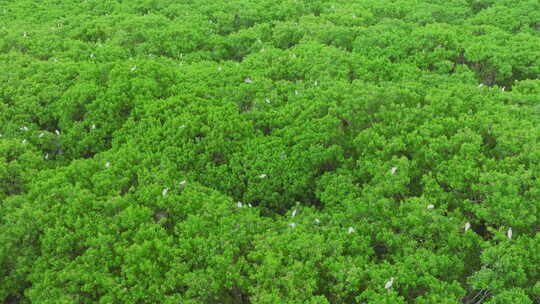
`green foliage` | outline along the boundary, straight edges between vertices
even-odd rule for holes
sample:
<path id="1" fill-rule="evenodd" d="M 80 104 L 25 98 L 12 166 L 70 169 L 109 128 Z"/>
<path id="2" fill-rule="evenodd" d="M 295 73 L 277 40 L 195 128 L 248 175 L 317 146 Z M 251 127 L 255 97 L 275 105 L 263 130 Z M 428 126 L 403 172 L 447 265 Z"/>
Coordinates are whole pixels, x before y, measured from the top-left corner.
<path id="1" fill-rule="evenodd" d="M 540 47 L 539 1 L 475 0 L 294 1 L 290 0 L 171 1 L 33 1 L 5 1 L 0 8 L 0 228 L 0 302 L 9 303 L 540 303 Z"/>

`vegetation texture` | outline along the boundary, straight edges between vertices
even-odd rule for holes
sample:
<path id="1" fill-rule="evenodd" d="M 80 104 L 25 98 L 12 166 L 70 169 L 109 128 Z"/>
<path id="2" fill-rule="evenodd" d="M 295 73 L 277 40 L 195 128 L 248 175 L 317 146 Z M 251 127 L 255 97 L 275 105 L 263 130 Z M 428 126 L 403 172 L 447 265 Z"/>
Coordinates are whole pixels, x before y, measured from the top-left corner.
<path id="1" fill-rule="evenodd" d="M 465 303 L 540 303 L 540 3 L 536 0 L 129 0 L 2 0 L 0 10 L 0 303 L 367 303 L 392 304 Z"/>

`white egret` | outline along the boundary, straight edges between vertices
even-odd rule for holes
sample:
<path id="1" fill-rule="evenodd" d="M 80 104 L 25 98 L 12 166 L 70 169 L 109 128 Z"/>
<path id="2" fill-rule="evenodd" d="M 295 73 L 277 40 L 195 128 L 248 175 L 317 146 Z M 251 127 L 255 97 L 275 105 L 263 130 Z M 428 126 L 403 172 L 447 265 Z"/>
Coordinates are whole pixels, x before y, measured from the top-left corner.
<path id="1" fill-rule="evenodd" d="M 481 82 L 478 86 L 479 89 L 481 87 L 485 84 L 482 83 Z"/>
<path id="2" fill-rule="evenodd" d="M 317 218 L 313 221 L 317 224 L 320 224 L 320 220 Z"/>
<path id="3" fill-rule="evenodd" d="M 107 161 L 105 164 L 105 167 L 108 168 L 110 167 L 110 162 Z"/>
<path id="4" fill-rule="evenodd" d="M 349 234 L 355 232 L 355 229 L 353 227 L 349 227 L 348 230 L 348 232 Z"/>
<path id="5" fill-rule="evenodd" d="M 429 204 L 427 207 L 427 209 L 433 209 L 435 206 L 433 204 Z"/>
<path id="6" fill-rule="evenodd" d="M 250 84 L 254 82 L 250 79 L 250 78 L 246 78 L 244 81 L 244 82 Z"/>
<path id="7" fill-rule="evenodd" d="M 258 175 L 260 176 L 258 177 L 262 179 L 267 177 L 267 175 L 266 174 L 265 174 Z"/>
<path id="8" fill-rule="evenodd" d="M 90 54 L 90 58 L 93 58 L 95 56 L 92 52 L 92 54 Z"/>
<path id="9" fill-rule="evenodd" d="M 162 196 L 166 196 L 169 190 L 169 188 L 164 188 L 162 191 Z"/>
<path id="10" fill-rule="evenodd" d="M 26 139 L 23 139 L 22 143 L 24 144 L 28 141 Z"/>
<path id="11" fill-rule="evenodd" d="M 397 169 L 397 167 L 392 167 L 391 170 L 390 169 L 392 175 L 394 175 L 396 173 Z"/>
<path id="12" fill-rule="evenodd" d="M 137 68 L 138 67 L 134 66 L 131 68 L 131 72 L 134 72 Z"/>
<path id="13" fill-rule="evenodd" d="M 188 182 L 186 180 L 182 180 L 179 184 L 182 185 L 184 185 Z"/>
<path id="14" fill-rule="evenodd" d="M 46 160 L 47 160 L 49 156 L 48 152 L 47 154 L 46 152 L 45 159 Z"/>
<path id="15" fill-rule="evenodd" d="M 91 129 L 96 129 L 96 125 L 94 123 L 91 127 Z"/>
<path id="16" fill-rule="evenodd" d="M 385 284 L 384 288 L 387 289 L 391 288 L 393 284 L 394 280 L 394 277 L 391 277 L 391 279 L 385 283 Z"/>
<path id="17" fill-rule="evenodd" d="M 265 102 L 269 104 L 272 102 L 268 99 L 265 99 Z"/>
<path id="18" fill-rule="evenodd" d="M 507 237 L 510 239 L 512 239 L 512 227 L 509 227 L 508 231 L 507 232 Z"/>
<path id="19" fill-rule="evenodd" d="M 292 213 L 292 217 L 294 217 L 296 214 L 297 213 L 297 209 L 294 209 Z"/>
<path id="20" fill-rule="evenodd" d="M 59 130 L 55 130 L 55 133 L 58 135 L 60 135 L 60 131 Z"/>
<path id="21" fill-rule="evenodd" d="M 45 133 L 41 132 L 38 137 L 41 138 L 45 135 L 43 134 Z"/>
<path id="22" fill-rule="evenodd" d="M 237 207 L 240 208 L 244 207 L 243 206 L 243 205 L 239 200 L 237 203 Z"/>
<path id="23" fill-rule="evenodd" d="M 292 228 L 295 228 L 296 224 L 294 223 L 289 223 L 288 226 Z"/>
<path id="24" fill-rule="evenodd" d="M 469 230 L 471 226 L 470 222 L 467 222 L 464 227 L 465 232 Z"/>
<path id="25" fill-rule="evenodd" d="M 27 32 L 23 32 L 23 37 L 27 37 Z"/>
<path id="26" fill-rule="evenodd" d="M 298 90 L 295 90 L 295 95 L 298 95 L 299 94 Z"/>
<path id="27" fill-rule="evenodd" d="M 248 203 L 248 207 L 251 207 L 249 208 L 253 207 L 251 203 Z"/>
<path id="28" fill-rule="evenodd" d="M 28 131 L 29 129 L 25 126 L 24 126 L 19 129 L 22 131 Z"/>

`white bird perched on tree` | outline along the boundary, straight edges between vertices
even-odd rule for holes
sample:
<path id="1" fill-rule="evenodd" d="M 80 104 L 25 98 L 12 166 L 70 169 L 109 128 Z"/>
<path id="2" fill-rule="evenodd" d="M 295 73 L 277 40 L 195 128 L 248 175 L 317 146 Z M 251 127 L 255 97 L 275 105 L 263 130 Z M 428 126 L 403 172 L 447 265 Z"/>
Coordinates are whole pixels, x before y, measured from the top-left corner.
<path id="1" fill-rule="evenodd" d="M 470 222 L 467 222 L 464 227 L 465 232 L 469 230 L 471 226 Z"/>
<path id="2" fill-rule="evenodd" d="M 262 179 L 267 177 L 267 175 L 265 174 L 260 174 L 259 177 L 260 178 Z"/>
<path id="3" fill-rule="evenodd" d="M 94 123 L 91 127 L 91 129 L 96 129 L 96 125 Z"/>
<path id="4" fill-rule="evenodd" d="M 485 84 L 481 83 L 478 85 L 479 88 L 483 86 Z"/>
<path id="5" fill-rule="evenodd" d="M 55 132 L 57 135 L 60 135 L 60 131 L 56 129 Z"/>
<path id="6" fill-rule="evenodd" d="M 294 209 L 292 213 L 292 217 L 294 217 L 297 213 L 297 209 Z"/>
<path id="7" fill-rule="evenodd" d="M 435 206 L 433 204 L 429 204 L 427 207 L 427 209 L 433 209 Z"/>
<path id="8" fill-rule="evenodd" d="M 397 167 L 392 167 L 391 170 L 390 169 L 392 175 L 394 175 L 396 173 L 397 169 Z"/>
<path id="9" fill-rule="evenodd" d="M 184 185 L 188 182 L 186 180 L 182 180 L 179 184 L 180 185 Z"/>
<path id="10" fill-rule="evenodd" d="M 24 144 L 28 141 L 26 139 L 23 139 L 22 143 Z"/>
<path id="11" fill-rule="evenodd" d="M 134 66 L 131 68 L 131 72 L 134 72 L 137 68 L 138 67 Z"/>
<path id="12" fill-rule="evenodd" d="M 250 84 L 254 82 L 250 79 L 250 78 L 246 78 L 244 81 L 244 82 Z"/>
<path id="13" fill-rule="evenodd" d="M 251 207 L 249 208 L 253 207 L 251 203 L 248 203 L 248 207 Z"/>
<path id="14" fill-rule="evenodd" d="M 240 208 L 244 207 L 243 206 L 243 205 L 239 200 L 237 203 L 237 207 Z"/>
<path id="15" fill-rule="evenodd" d="M 385 284 L 384 288 L 387 289 L 391 288 L 393 284 L 394 280 L 394 277 L 391 277 L 391 279 L 385 283 Z"/>
<path id="16" fill-rule="evenodd" d="M 29 129 L 25 126 L 24 126 L 19 129 L 22 131 L 28 131 Z"/>
<path id="17" fill-rule="evenodd" d="M 43 134 L 45 133 L 41 132 L 38 137 L 41 138 L 45 135 Z"/>
<path id="18" fill-rule="evenodd" d="M 27 32 L 23 32 L 23 37 L 27 37 Z"/>
<path id="19" fill-rule="evenodd" d="M 49 156 L 48 152 L 47 154 L 46 152 L 45 159 L 46 160 L 48 160 Z"/>
<path id="20" fill-rule="evenodd" d="M 349 234 L 355 232 L 355 229 L 353 227 L 349 227 L 348 230 L 348 232 Z"/>
<path id="21" fill-rule="evenodd" d="M 317 218 L 313 221 L 317 224 L 320 224 L 320 220 Z"/>
<path id="22" fill-rule="evenodd" d="M 107 161 L 105 164 L 105 167 L 108 168 L 110 167 L 110 162 Z"/>
<path id="23" fill-rule="evenodd" d="M 162 191 L 162 196 L 166 196 L 169 190 L 169 188 L 164 188 Z"/>
<path id="24" fill-rule="evenodd" d="M 294 223 L 289 223 L 288 226 L 292 228 L 295 228 L 296 226 L 296 224 Z"/>
<path id="25" fill-rule="evenodd" d="M 512 227 L 509 227 L 508 231 L 507 232 L 507 237 L 510 239 L 512 239 Z"/>

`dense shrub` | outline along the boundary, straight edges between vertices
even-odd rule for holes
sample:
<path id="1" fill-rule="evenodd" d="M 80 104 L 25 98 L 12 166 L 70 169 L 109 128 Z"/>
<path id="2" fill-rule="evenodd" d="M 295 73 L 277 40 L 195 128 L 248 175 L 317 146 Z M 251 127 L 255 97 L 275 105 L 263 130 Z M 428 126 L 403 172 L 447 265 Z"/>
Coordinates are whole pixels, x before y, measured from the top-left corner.
<path id="1" fill-rule="evenodd" d="M 0 303 L 505 303 L 540 303 L 540 10 L 537 1 L 484 0 L 317 1 L 264 0 L 194 1 L 41 1 L 17 0 L 0 4 L 0 227 Z"/>

